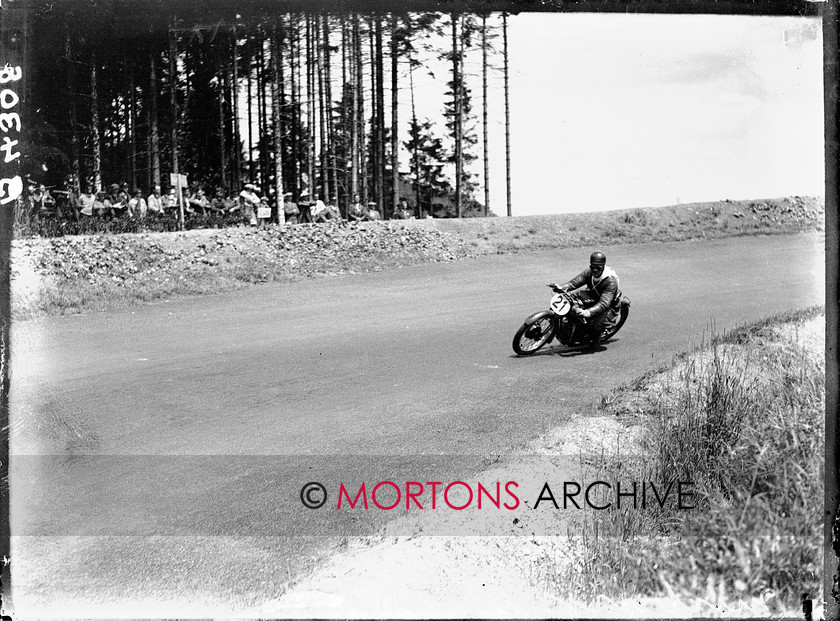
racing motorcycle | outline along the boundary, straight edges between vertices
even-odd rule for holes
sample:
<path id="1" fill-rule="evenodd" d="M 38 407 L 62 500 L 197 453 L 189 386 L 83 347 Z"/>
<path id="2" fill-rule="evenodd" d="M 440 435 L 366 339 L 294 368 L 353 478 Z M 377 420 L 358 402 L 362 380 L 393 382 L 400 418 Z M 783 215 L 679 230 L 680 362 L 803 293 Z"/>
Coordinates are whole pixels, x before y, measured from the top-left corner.
<path id="1" fill-rule="evenodd" d="M 547 310 L 540 311 L 528 317 L 516 333 L 513 340 L 513 348 L 516 354 L 522 356 L 532 355 L 555 338 L 563 345 L 572 346 L 585 344 L 589 340 L 588 331 L 586 330 L 587 320 L 572 312 L 576 302 L 574 297 L 552 285 L 547 285 L 555 292 Z M 611 339 L 624 324 L 629 314 L 630 302 L 623 294 L 619 299 L 617 307 L 611 308 L 601 336 L 601 342 Z"/>

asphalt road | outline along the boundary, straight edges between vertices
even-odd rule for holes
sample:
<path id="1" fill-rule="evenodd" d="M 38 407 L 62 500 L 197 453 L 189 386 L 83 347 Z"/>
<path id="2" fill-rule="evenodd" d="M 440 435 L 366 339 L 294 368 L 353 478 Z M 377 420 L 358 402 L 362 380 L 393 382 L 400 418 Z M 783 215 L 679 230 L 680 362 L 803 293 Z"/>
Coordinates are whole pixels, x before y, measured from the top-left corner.
<path id="1" fill-rule="evenodd" d="M 544 283 L 569 278 L 586 265 L 588 250 L 550 251 L 258 287 L 244 292 L 166 302 L 125 311 L 29 321 L 13 325 L 12 450 L 13 604 L 18 617 L 66 613 L 71 601 L 74 615 L 107 614 L 121 600 L 145 601 L 143 615 L 236 611 L 280 595 L 286 583 L 321 559 L 340 536 L 372 533 L 390 514 L 331 516 L 302 508 L 298 496 L 302 483 L 322 480 L 334 495 L 337 481 L 453 480 L 479 471 L 498 455 L 515 454 L 535 437 L 573 417 L 589 415 L 602 394 L 719 331 L 781 311 L 823 302 L 823 237 L 812 234 L 603 248 L 632 304 L 630 320 L 603 353 L 569 356 L 556 347 L 531 358 L 515 358 L 509 342 L 525 316 L 546 306 L 550 294 Z"/>

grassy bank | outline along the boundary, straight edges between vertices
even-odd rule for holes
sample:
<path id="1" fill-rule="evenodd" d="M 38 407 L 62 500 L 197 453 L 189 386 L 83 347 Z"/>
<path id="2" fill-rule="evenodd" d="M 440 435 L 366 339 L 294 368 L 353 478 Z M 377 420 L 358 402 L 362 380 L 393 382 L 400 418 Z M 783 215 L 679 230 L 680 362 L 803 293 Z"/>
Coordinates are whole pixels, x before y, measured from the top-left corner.
<path id="1" fill-rule="evenodd" d="M 784 234 L 823 229 L 824 207 L 819 199 L 795 197 L 775 200 L 707 203 L 662 208 L 551 216 L 375 222 L 356 225 L 331 223 L 260 229 L 242 228 L 197 230 L 180 233 L 144 233 L 44 239 L 30 237 L 13 241 L 13 314 L 18 319 L 44 314 L 78 313 L 113 308 L 185 295 L 210 294 L 272 281 L 289 281 L 316 276 L 374 271 L 427 262 L 460 260 L 485 254 L 524 252 L 537 249 L 680 240 L 762 234 Z"/>
<path id="2" fill-rule="evenodd" d="M 804 592 L 817 599 L 821 591 L 821 564 L 824 422 L 824 320 L 819 309 L 810 309 L 779 316 L 715 337 L 701 350 L 678 357 L 671 366 L 650 373 L 604 397 L 603 413 L 644 429 L 640 445 L 601 459 L 595 466 L 607 480 L 646 481 L 694 480 L 697 509 L 682 512 L 671 505 L 657 511 L 592 511 L 578 531 L 582 548 L 576 566 L 560 563 L 547 576 L 545 586 L 583 598 L 593 592 L 617 601 L 641 597 L 679 598 L 699 614 L 740 610 L 796 613 Z"/>

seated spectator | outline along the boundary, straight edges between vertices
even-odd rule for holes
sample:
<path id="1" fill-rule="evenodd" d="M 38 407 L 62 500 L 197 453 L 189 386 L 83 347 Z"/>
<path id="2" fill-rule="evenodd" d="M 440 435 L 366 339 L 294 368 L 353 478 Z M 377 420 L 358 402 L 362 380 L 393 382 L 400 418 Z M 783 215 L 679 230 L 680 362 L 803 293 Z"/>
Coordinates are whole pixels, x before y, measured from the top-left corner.
<path id="1" fill-rule="evenodd" d="M 296 224 L 300 213 L 298 206 L 293 200 L 293 194 L 287 191 L 284 195 L 284 201 L 283 203 L 284 207 L 285 221 L 290 224 Z"/>
<path id="2" fill-rule="evenodd" d="M 218 188 L 215 193 L 214 198 L 210 201 L 208 206 L 209 210 L 215 213 L 223 213 L 227 211 L 229 207 L 225 201 L 224 191 L 222 188 Z"/>
<path id="3" fill-rule="evenodd" d="M 164 204 L 164 209 L 177 209 L 179 206 L 177 191 L 175 187 L 171 187 L 169 191 Z"/>
<path id="4" fill-rule="evenodd" d="M 113 217 L 121 216 L 124 214 L 127 207 L 128 197 L 122 193 L 118 184 L 112 184 L 110 187 L 110 191 L 105 199 L 105 204 L 109 215 Z"/>
<path id="5" fill-rule="evenodd" d="M 411 219 L 414 215 L 408 205 L 407 199 L 402 198 L 404 199 L 400 199 L 399 204 L 393 215 L 393 219 Z"/>
<path id="6" fill-rule="evenodd" d="M 94 205 L 96 201 L 96 194 L 92 185 L 87 184 L 84 193 L 80 194 L 78 201 L 80 209 L 79 214 L 86 216 L 90 216 L 94 215 Z"/>
<path id="7" fill-rule="evenodd" d="M 196 213 L 203 215 L 209 210 L 210 203 L 205 195 L 203 190 L 199 188 L 189 199 L 187 212 Z"/>
<path id="8" fill-rule="evenodd" d="M 128 202 L 128 213 L 129 217 L 136 217 L 143 221 L 146 217 L 148 207 L 146 202 L 142 195 L 140 188 L 135 189 L 133 197 Z"/>
<path id="9" fill-rule="evenodd" d="M 110 202 L 108 200 L 104 191 L 98 191 L 93 206 L 93 211 L 94 215 L 99 216 L 103 216 L 110 213 Z"/>
<path id="10" fill-rule="evenodd" d="M 340 213 L 335 206 L 325 204 L 321 199 L 317 199 L 313 207 L 311 207 L 311 213 L 313 222 L 324 222 L 328 220 L 340 220 L 341 218 Z"/>
<path id="11" fill-rule="evenodd" d="M 34 214 L 45 215 L 49 212 L 53 211 L 56 202 L 44 184 L 40 184 L 31 192 L 32 207 L 32 211 Z"/>
<path id="12" fill-rule="evenodd" d="M 369 220 L 381 220 L 381 215 L 377 208 L 377 203 L 374 201 L 368 201 L 368 216 Z"/>
<path id="13" fill-rule="evenodd" d="M 167 199 L 161 196 L 161 185 L 155 185 L 152 195 L 151 193 L 147 200 L 147 209 L 150 214 L 161 215 L 165 212 L 165 203 L 168 203 Z"/>
<path id="14" fill-rule="evenodd" d="M 361 202 L 358 195 L 354 193 L 352 201 L 348 209 L 348 220 L 352 222 L 356 222 L 368 220 L 368 211 Z"/>

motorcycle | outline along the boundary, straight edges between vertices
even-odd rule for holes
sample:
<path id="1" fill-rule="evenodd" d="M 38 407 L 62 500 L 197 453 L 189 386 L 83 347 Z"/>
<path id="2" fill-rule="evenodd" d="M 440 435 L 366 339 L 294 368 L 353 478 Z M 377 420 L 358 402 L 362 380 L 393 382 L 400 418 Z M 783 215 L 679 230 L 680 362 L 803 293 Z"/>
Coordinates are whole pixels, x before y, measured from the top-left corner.
<path id="1" fill-rule="evenodd" d="M 513 340 L 513 349 L 517 355 L 523 356 L 532 355 L 555 338 L 563 345 L 572 346 L 585 344 L 589 339 L 586 328 L 588 321 L 572 311 L 577 302 L 574 297 L 552 285 L 547 285 L 555 292 L 547 310 L 540 311 L 528 317 L 516 333 Z M 601 341 L 607 341 L 619 331 L 626 321 L 629 314 L 630 300 L 622 295 L 619 299 L 618 306 L 610 310 L 611 315 L 604 326 L 601 336 Z"/>

